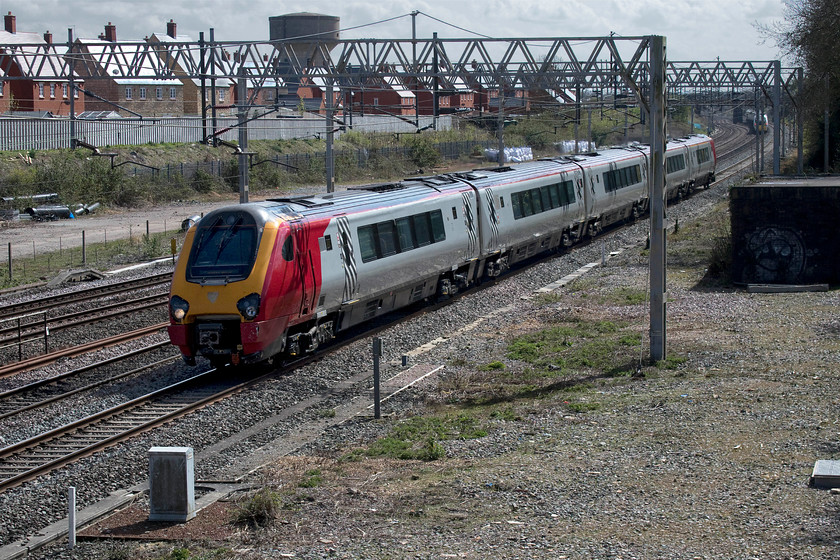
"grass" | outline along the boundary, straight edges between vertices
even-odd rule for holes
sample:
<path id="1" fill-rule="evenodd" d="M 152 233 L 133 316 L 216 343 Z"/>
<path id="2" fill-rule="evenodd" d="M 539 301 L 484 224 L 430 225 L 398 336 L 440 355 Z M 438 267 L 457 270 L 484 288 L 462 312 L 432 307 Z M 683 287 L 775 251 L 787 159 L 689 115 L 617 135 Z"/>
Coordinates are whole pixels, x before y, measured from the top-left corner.
<path id="1" fill-rule="evenodd" d="M 343 460 L 359 460 L 365 457 L 371 458 L 380 457 L 407 460 L 433 461 L 445 457 L 445 451 L 438 441 L 458 439 L 474 439 L 486 436 L 487 432 L 478 418 L 470 414 L 449 412 L 432 416 L 416 416 L 400 422 L 391 429 L 388 435 L 375 441 L 365 449 L 357 449 L 346 455 Z"/>
<path id="2" fill-rule="evenodd" d="M 175 238 L 177 247 L 182 246 L 184 234 L 177 230 L 147 234 L 132 235 L 130 239 L 121 239 L 107 242 L 85 243 L 84 252 L 82 247 L 73 247 L 63 248 L 59 241 L 59 250 L 26 257 L 16 257 L 12 258 L 11 278 L 7 259 L 0 273 L 0 288 L 24 285 L 50 279 L 60 271 L 88 267 L 96 269 L 100 267 L 105 268 L 171 256 L 171 239 Z"/>

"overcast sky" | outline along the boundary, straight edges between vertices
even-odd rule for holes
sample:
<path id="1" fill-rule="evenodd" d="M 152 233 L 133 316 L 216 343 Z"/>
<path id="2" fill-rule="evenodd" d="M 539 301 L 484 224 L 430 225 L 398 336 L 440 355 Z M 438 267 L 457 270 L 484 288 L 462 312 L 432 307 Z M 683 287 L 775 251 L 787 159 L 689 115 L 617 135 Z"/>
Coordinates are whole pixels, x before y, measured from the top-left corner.
<path id="1" fill-rule="evenodd" d="M 66 40 L 68 28 L 73 28 L 75 37 L 97 37 L 108 22 L 115 23 L 119 40 L 140 40 L 153 33 L 166 33 L 166 22 L 172 19 L 177 23 L 179 35 L 189 35 L 197 41 L 200 30 L 209 38 L 209 28 L 214 28 L 217 41 L 268 40 L 268 17 L 304 11 L 340 16 L 343 38 L 411 38 L 411 11 L 423 12 L 416 18 L 418 37 L 430 37 L 434 31 L 441 37 L 476 37 L 468 31 L 494 37 L 588 37 L 605 36 L 613 32 L 618 36 L 663 35 L 667 37 L 667 57 L 671 60 L 773 60 L 780 56 L 774 44 L 764 43 L 755 25 L 782 21 L 784 0 L 516 0 L 455 1 L 451 0 L 393 0 L 384 2 L 348 0 L 268 1 L 194 0 L 0 0 L 0 12 L 15 14 L 18 31 L 37 32 L 52 31 L 56 41 Z M 391 18 L 398 19 L 377 25 L 351 29 Z M 460 27 L 465 31 L 451 27 L 432 18 Z"/>

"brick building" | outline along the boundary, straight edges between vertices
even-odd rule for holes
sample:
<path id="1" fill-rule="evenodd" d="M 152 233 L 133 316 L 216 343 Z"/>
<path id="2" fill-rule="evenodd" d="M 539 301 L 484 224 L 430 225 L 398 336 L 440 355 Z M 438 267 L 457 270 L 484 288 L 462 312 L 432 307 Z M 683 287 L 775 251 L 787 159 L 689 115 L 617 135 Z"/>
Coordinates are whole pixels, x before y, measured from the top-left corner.
<path id="1" fill-rule="evenodd" d="M 69 82 L 65 80 L 16 79 L 3 81 L 0 90 L 0 112 L 28 112 L 61 116 L 69 116 L 70 112 Z M 0 44 L 16 45 L 15 52 L 0 52 L 0 65 L 9 77 L 20 77 L 32 74 L 33 70 L 29 66 L 33 59 L 26 54 L 47 54 L 58 69 L 67 50 L 66 44 L 53 44 L 52 34 L 48 31 L 43 34 L 28 32 L 18 32 L 16 28 L 16 17 L 10 12 L 4 16 L 4 29 L 0 33 Z M 77 114 L 85 110 L 84 101 L 76 90 L 74 108 Z M 83 85 L 81 81 L 77 79 L 76 84 Z"/>
<path id="2" fill-rule="evenodd" d="M 120 78 L 128 73 L 128 69 L 137 50 L 130 41 L 117 41 L 116 26 L 109 22 L 105 27 L 105 33 L 97 39 L 77 39 L 75 43 L 77 52 L 97 67 L 97 73 L 109 77 L 89 81 L 85 89 L 103 99 L 88 97 L 86 103 L 87 109 L 97 111 L 117 111 L 123 116 L 161 117 L 166 116 L 180 116 L 184 114 L 184 85 L 179 79 L 157 79 L 155 71 L 151 64 L 139 69 L 139 76 L 135 78 Z"/>

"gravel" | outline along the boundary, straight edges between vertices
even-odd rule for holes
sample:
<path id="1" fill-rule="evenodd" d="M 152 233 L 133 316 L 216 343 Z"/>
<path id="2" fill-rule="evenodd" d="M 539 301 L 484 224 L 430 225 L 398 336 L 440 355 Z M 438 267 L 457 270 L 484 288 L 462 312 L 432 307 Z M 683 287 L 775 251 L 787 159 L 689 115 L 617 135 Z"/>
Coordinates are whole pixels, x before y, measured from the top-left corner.
<path id="1" fill-rule="evenodd" d="M 513 415 L 489 418 L 487 437 L 442 443 L 447 457 L 430 463 L 374 459 L 354 463 L 338 460 L 350 449 L 370 443 L 403 418 L 442 406 L 452 389 L 477 378 L 481 365 L 504 357 L 510 336 L 568 317 L 620 319 L 641 333 L 646 348 L 647 305 L 617 305 L 605 297 L 623 287 L 646 288 L 647 266 L 640 253 L 648 222 L 642 222 L 499 282 L 488 289 L 382 333 L 385 375 L 399 371 L 399 357 L 429 341 L 464 330 L 413 361 L 447 365 L 440 377 L 428 379 L 384 404 L 385 422 L 360 417 L 327 430 L 319 439 L 247 478 L 283 491 L 284 507 L 275 523 L 262 530 L 240 532 L 235 540 L 222 543 L 219 558 L 437 558 L 835 558 L 837 549 L 837 496 L 806 486 L 814 461 L 840 455 L 834 364 L 840 360 L 838 293 L 758 294 L 698 287 L 703 271 L 669 275 L 668 354 L 686 359 L 674 369 L 643 366 L 643 378 L 590 378 L 582 398 L 600 404 L 588 413 L 571 413 L 560 390 L 508 402 Z M 65 516 L 65 488 L 75 485 L 79 509 L 147 479 L 147 449 L 163 445 L 192 446 L 199 455 L 207 447 L 371 367 L 369 342 L 357 342 L 289 376 L 278 377 L 175 422 L 0 495 L 0 545 L 16 541 Z M 197 481 L 229 478 L 256 448 L 295 432 L 340 400 L 337 396 L 312 409 L 296 414 L 196 465 Z M 71 553 L 59 545 L 31 554 L 32 558 L 108 558 L 125 551 L 128 557 L 157 558 L 167 555 L 174 543 L 137 547 L 100 541 L 83 542 Z M 547 300 L 533 297 L 533 291 L 622 246 L 625 251 Z M 668 210 L 668 219 L 685 225 L 727 196 L 719 186 Z M 325 481 L 315 488 L 299 488 L 300 479 L 316 467 Z M 505 306 L 513 308 L 469 330 L 464 328 Z M 178 377 L 186 367 L 177 363 L 158 374 Z M 213 550 L 216 544 L 189 542 L 190 551 Z"/>

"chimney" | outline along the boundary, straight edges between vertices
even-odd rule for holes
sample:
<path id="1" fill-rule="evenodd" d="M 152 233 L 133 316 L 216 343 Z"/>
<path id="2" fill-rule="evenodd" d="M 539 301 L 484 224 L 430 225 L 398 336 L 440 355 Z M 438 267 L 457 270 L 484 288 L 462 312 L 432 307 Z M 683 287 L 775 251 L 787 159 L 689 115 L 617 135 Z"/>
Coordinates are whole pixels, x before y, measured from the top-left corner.
<path id="1" fill-rule="evenodd" d="M 51 33 L 47 30 L 44 34 L 43 36 L 45 41 L 48 45 L 52 45 L 53 41 L 53 37 Z"/>
<path id="2" fill-rule="evenodd" d="M 170 20 L 167 24 L 167 35 L 173 39 L 177 37 L 177 31 L 176 33 L 177 25 L 175 21 L 171 19 Z"/>
<path id="3" fill-rule="evenodd" d="M 7 15 L 4 16 L 5 31 L 11 33 L 16 33 L 16 18 L 10 10 Z"/>
<path id="4" fill-rule="evenodd" d="M 116 42 L 116 26 L 109 22 L 105 27 L 105 32 L 104 36 L 106 41 L 112 42 Z"/>

